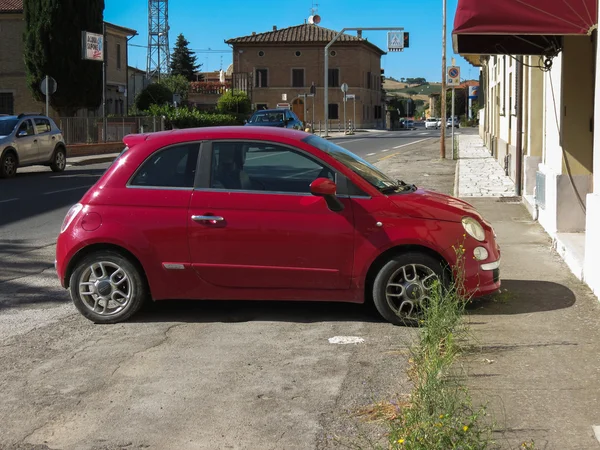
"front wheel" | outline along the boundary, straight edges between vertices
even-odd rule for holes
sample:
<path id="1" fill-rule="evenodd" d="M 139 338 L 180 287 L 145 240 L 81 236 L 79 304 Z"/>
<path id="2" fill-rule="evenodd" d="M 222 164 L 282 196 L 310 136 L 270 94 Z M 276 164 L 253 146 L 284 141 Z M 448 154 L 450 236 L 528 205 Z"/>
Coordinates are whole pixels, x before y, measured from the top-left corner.
<path id="1" fill-rule="evenodd" d="M 50 166 L 53 172 L 61 172 L 65 170 L 66 166 L 66 151 L 62 148 L 58 147 L 55 151 Z"/>
<path id="2" fill-rule="evenodd" d="M 446 278 L 444 268 L 440 261 L 428 255 L 421 253 L 409 252 L 394 257 L 381 268 L 373 283 L 373 299 L 375 307 L 383 318 L 396 325 L 417 325 L 422 317 L 422 306 L 430 301 L 440 283 L 445 284 Z"/>
<path id="3" fill-rule="evenodd" d="M 70 294 L 75 305 L 82 315 L 94 323 L 108 324 L 121 322 L 127 320 L 140 309 L 148 296 L 148 288 L 142 273 L 131 261 L 120 254 L 113 251 L 98 251 L 85 256 L 77 265 L 70 278 Z"/>

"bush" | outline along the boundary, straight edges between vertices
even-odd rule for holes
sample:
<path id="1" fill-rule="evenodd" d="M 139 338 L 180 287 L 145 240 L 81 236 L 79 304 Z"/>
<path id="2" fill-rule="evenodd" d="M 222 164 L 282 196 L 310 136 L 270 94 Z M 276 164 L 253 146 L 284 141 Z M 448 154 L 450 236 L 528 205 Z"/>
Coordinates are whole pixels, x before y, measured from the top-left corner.
<path id="1" fill-rule="evenodd" d="M 247 115 L 251 113 L 251 101 L 245 92 L 241 91 L 231 91 L 231 90 L 224 93 L 219 99 L 217 105 L 217 110 L 223 114 L 232 114 Z"/>
<path id="2" fill-rule="evenodd" d="M 240 121 L 236 116 L 229 114 L 217 114 L 183 108 L 176 108 L 169 106 L 164 106 L 160 107 L 156 105 L 152 105 L 149 109 L 150 116 L 165 116 L 165 126 L 169 129 L 178 128 L 176 129 L 203 127 L 216 126 L 241 125 Z"/>
<path id="3" fill-rule="evenodd" d="M 136 108 L 141 111 L 145 111 L 149 109 L 151 105 L 164 105 L 165 103 L 172 104 L 173 92 L 168 88 L 162 84 L 154 83 L 148 86 L 140 92 L 136 98 L 135 103 Z"/>

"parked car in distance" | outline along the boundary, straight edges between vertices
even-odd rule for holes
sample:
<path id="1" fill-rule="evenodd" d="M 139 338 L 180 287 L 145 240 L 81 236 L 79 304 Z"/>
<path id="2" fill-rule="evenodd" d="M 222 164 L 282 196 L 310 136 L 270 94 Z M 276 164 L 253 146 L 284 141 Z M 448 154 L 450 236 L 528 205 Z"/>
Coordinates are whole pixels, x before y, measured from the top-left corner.
<path id="1" fill-rule="evenodd" d="M 500 253 L 492 226 L 472 206 L 462 200 L 392 179 L 354 153 L 316 135 L 289 129 L 248 127 L 210 127 L 125 136 L 123 152 L 64 218 L 56 246 L 56 271 L 62 287 L 69 289 L 72 300 L 83 316 L 96 323 L 121 323 L 137 312 L 146 300 L 162 301 L 172 299 L 330 301 L 360 303 L 371 300 L 383 318 L 394 324 L 413 323 L 421 319 L 419 305 L 432 297 L 435 280 L 445 284 L 453 277 L 450 269 L 460 260 L 454 247 L 462 250 L 466 293 L 475 297 L 495 292 L 500 286 Z"/>
<path id="2" fill-rule="evenodd" d="M 434 118 L 430 118 L 425 120 L 425 127 L 426 129 L 430 129 L 432 128 L 437 129 L 439 128 L 438 123 L 438 119 Z"/>
<path id="3" fill-rule="evenodd" d="M 268 110 L 260 110 L 255 112 L 250 119 L 250 120 L 245 123 L 246 126 L 261 126 L 274 127 L 291 128 L 301 130 L 303 129 L 303 124 L 302 122 L 293 111 L 285 109 L 272 109 Z"/>
<path id="4" fill-rule="evenodd" d="M 17 168 L 34 165 L 46 165 L 56 172 L 62 172 L 66 166 L 66 146 L 61 131 L 52 119 L 44 115 L 26 114 L 21 114 L 17 116 L 0 116 L 0 178 L 8 178 L 16 176 Z"/>
<path id="5" fill-rule="evenodd" d="M 455 128 L 459 128 L 460 127 L 460 123 L 458 119 L 456 118 L 448 118 L 447 121 L 447 125 L 446 123 L 447 128 L 451 128 L 453 125 Z"/>
<path id="6" fill-rule="evenodd" d="M 411 130 L 415 130 L 416 128 L 414 121 L 415 120 L 409 119 L 405 121 L 405 128 Z"/>

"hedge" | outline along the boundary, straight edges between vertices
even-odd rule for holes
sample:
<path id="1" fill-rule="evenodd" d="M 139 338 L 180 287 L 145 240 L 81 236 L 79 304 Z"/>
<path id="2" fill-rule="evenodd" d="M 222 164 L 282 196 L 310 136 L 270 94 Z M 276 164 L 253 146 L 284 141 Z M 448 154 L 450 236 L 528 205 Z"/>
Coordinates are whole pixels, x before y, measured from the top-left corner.
<path id="1" fill-rule="evenodd" d="M 165 126 L 169 129 L 175 128 L 179 129 L 184 128 L 190 128 L 216 126 L 241 125 L 244 120 L 233 115 L 227 114 L 218 114 L 203 112 L 198 110 L 183 108 L 175 108 L 168 106 L 164 106 L 160 107 L 156 105 L 152 105 L 148 111 L 153 116 L 165 116 Z"/>

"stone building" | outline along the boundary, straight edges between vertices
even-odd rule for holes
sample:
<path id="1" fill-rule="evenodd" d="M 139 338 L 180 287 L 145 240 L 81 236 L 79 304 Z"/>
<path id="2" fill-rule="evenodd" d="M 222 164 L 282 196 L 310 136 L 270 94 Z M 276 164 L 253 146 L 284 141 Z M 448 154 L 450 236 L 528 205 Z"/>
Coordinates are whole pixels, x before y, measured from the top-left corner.
<path id="1" fill-rule="evenodd" d="M 314 114 L 315 126 L 324 119 L 324 48 L 338 32 L 312 24 L 306 24 L 279 29 L 275 25 L 272 31 L 234 38 L 224 41 L 233 47 L 233 71 L 232 80 L 233 88 L 246 90 L 250 95 L 254 109 L 289 107 L 302 119 L 311 122 Z M 328 116 L 334 129 L 343 118 L 343 94 L 339 87 L 346 82 L 349 87 L 348 94 L 356 95 L 356 127 L 383 127 L 385 120 L 384 99 L 382 95 L 382 80 L 381 57 L 385 52 L 359 35 L 342 34 L 330 48 L 329 57 Z M 354 103 L 350 99 L 347 103 L 347 119 L 352 120 L 354 112 Z M 306 99 L 306 119 L 303 94 L 308 94 L 314 83 L 315 97 Z"/>

